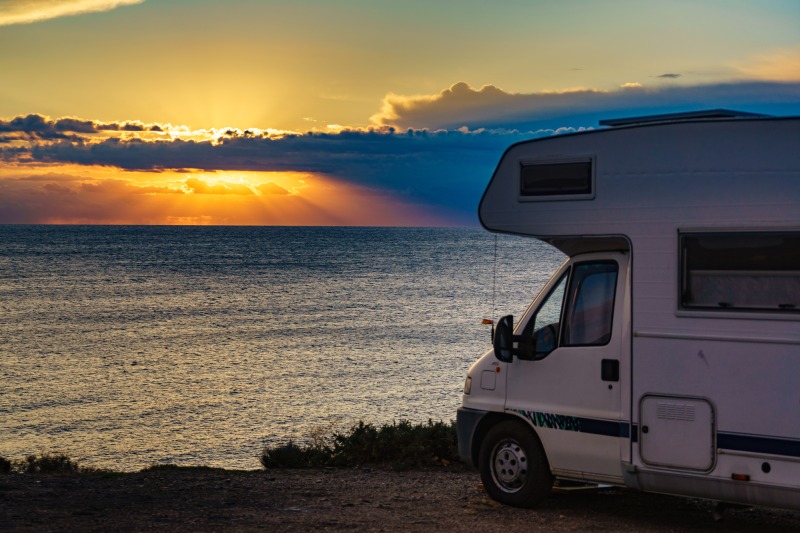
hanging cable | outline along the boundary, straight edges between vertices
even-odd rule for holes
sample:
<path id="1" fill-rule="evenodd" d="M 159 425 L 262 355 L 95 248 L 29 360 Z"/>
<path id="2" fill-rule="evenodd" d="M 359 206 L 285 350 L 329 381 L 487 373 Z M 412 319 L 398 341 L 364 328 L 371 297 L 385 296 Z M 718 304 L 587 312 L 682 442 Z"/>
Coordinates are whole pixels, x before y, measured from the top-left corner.
<path id="1" fill-rule="evenodd" d="M 492 302 L 492 317 L 494 318 L 496 315 L 496 304 L 495 300 L 496 290 L 497 266 L 498 237 L 496 233 L 494 235 L 494 247 L 493 270 L 493 279 Z"/>
<path id="2" fill-rule="evenodd" d="M 497 261 L 498 239 L 496 232 L 494 235 L 494 245 L 493 268 L 492 302 L 491 316 L 494 317 L 496 314 L 496 290 L 497 268 Z M 495 326 L 495 322 L 494 318 L 484 318 L 481 324 L 491 325 L 491 339 L 494 340 Z"/>
<path id="3" fill-rule="evenodd" d="M 493 270 L 493 278 L 492 301 L 492 308 L 491 339 L 494 340 L 495 326 L 495 319 L 497 311 L 496 308 L 496 289 L 497 267 L 498 236 L 496 232 L 494 235 L 494 247 Z"/>

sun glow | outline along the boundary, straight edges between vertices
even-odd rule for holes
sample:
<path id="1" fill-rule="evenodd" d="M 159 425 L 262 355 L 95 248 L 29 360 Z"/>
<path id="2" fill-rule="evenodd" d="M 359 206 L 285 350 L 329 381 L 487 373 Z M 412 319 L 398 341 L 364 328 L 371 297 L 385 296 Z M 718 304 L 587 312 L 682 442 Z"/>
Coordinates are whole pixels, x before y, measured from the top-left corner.
<path id="1" fill-rule="evenodd" d="M 231 172 L 201 172 L 183 174 L 186 178 L 181 189 L 184 193 L 191 194 L 237 195 L 250 196 L 289 195 L 298 193 L 304 186 L 303 175 L 298 176 L 291 173 Z"/>
<path id="2" fill-rule="evenodd" d="M 208 172 L 202 171 L 126 172 L 106 167 L 70 165 L 41 165 L 34 167 L 5 167 L 0 170 L 0 222 L 70 224 L 315 225 L 410 225 L 443 223 L 422 210 L 377 190 L 355 185 L 318 174 L 294 172 Z"/>

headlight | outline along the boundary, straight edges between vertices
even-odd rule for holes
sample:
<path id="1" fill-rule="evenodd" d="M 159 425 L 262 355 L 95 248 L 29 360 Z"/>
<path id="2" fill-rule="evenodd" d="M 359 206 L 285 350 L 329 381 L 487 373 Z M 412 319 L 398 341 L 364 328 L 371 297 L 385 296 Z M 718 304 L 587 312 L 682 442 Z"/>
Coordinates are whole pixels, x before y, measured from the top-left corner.
<path id="1" fill-rule="evenodd" d="M 472 378 L 469 376 L 467 376 L 465 382 L 464 389 L 464 393 L 465 395 L 469 395 L 471 391 Z"/>

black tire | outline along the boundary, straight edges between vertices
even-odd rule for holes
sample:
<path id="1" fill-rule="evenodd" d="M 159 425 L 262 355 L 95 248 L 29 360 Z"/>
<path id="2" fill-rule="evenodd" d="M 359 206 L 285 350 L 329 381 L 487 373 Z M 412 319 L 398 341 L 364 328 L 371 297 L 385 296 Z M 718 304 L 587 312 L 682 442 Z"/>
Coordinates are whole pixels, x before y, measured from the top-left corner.
<path id="1" fill-rule="evenodd" d="M 479 470 L 486 491 L 494 500 L 507 505 L 518 507 L 532 507 L 549 495 L 553 484 L 553 478 L 548 462 L 538 438 L 530 428 L 522 422 L 512 421 L 505 421 L 499 423 L 490 429 L 482 441 L 479 458 Z"/>

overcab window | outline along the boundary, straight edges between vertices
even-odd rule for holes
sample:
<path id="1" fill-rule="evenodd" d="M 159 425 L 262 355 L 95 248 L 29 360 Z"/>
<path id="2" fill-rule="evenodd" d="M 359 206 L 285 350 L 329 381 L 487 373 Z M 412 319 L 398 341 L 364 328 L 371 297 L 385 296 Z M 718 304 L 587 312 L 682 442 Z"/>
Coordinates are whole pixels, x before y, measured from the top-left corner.
<path id="1" fill-rule="evenodd" d="M 563 196 L 570 199 L 593 198 L 593 176 L 591 160 L 581 160 L 579 161 L 532 162 L 522 162 L 520 172 L 520 195 L 522 199 L 532 200 L 539 199 L 553 200 Z"/>
<path id="2" fill-rule="evenodd" d="M 771 232 L 767 233 L 720 233 L 684 234 L 680 235 L 681 257 L 681 308 L 688 309 L 741 310 L 779 312 L 800 312 L 800 233 Z"/>

